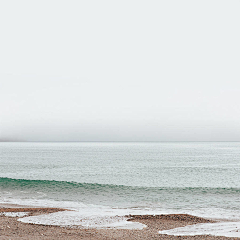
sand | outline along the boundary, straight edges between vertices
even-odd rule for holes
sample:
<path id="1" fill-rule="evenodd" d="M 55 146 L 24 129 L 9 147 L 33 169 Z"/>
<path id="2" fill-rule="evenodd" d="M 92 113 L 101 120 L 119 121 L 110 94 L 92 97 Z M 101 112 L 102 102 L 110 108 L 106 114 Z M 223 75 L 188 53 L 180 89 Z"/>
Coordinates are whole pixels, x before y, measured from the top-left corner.
<path id="1" fill-rule="evenodd" d="M 204 239 L 219 240 L 240 239 L 240 238 L 233 238 L 209 236 L 171 236 L 158 234 L 158 231 L 181 227 L 191 224 L 213 222 L 209 220 L 185 214 L 172 214 L 168 215 L 129 215 L 129 221 L 133 221 L 140 222 L 148 226 L 142 230 L 105 229 L 86 229 L 74 227 L 73 228 L 67 227 L 63 227 L 31 224 L 18 221 L 18 217 L 11 217 L 0 215 L 0 240 L 5 239 L 53 239 L 84 239 L 88 240 L 92 239 L 101 240 L 119 239 L 124 240 L 139 239 L 164 239 L 168 240 L 173 239 Z M 60 211 L 65 211 L 65 209 L 55 208 L 46 208 L 30 207 L 11 205 L 0 205 L 0 212 L 27 212 L 30 216 L 55 212 Z"/>

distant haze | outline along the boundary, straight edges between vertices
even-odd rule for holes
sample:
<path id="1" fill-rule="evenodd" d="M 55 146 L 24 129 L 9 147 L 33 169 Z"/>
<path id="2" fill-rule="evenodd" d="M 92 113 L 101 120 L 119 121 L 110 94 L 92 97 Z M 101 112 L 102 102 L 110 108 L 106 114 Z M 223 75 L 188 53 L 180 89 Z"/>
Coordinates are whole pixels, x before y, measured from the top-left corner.
<path id="1" fill-rule="evenodd" d="M 197 1 L 188 0 L 150 1 L 133 0 L 111 1 L 44 0 L 40 1 L 10 0 L 0 2 L 0 141 L 240 141 L 240 13 L 240 1 L 205 0 Z"/>

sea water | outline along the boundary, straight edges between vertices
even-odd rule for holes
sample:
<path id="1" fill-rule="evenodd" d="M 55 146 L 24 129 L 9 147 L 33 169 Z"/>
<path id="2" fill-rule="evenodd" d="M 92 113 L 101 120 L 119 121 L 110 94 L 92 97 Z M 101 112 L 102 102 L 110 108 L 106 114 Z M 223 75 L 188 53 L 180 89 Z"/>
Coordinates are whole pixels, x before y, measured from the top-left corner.
<path id="1" fill-rule="evenodd" d="M 63 212 L 33 217 L 23 217 L 21 221 L 46 224 L 67 225 L 79 225 L 90 227 L 114 227 L 125 228 L 129 227 L 142 228 L 142 224 L 127 222 L 123 215 L 132 214 L 149 214 L 186 213 L 203 217 L 235 221 L 239 227 L 240 215 L 240 142 L 234 142 L 103 142 L 64 142 L 62 143 L 0 143 L 0 202 L 5 203 L 40 206 L 59 207 L 69 208 L 76 211 Z M 184 235 L 191 234 L 200 234 L 200 230 L 189 229 L 184 230 Z M 169 234 L 181 234 L 182 229 L 163 233 Z M 215 234 L 213 229 L 208 225 L 206 234 Z M 238 227 L 232 225 L 235 235 L 240 237 L 237 232 Z M 220 235 L 225 235 L 231 231 L 227 225 L 225 232 Z"/>

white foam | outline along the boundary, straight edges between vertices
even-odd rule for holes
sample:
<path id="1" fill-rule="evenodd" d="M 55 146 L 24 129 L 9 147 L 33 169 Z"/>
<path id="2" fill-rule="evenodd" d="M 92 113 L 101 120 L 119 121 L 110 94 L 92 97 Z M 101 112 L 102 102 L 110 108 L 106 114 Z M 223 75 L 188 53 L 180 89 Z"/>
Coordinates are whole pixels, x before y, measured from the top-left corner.
<path id="1" fill-rule="evenodd" d="M 0 213 L 0 215 L 11 217 L 23 217 L 28 215 L 30 213 L 26 212 L 4 212 Z"/>
<path id="2" fill-rule="evenodd" d="M 131 214 L 154 214 L 155 211 L 144 210 L 140 209 L 123 209 L 107 207 L 98 205 L 86 204 L 79 202 L 58 201 L 42 199 L 7 199 L 8 201 L 4 199 L 3 203 L 24 205 L 27 206 L 52 207 L 65 208 L 73 211 L 67 211 L 35 216 L 25 217 L 19 220 L 28 223 L 49 225 L 72 226 L 80 226 L 92 228 L 113 228 L 136 229 L 141 229 L 146 226 L 143 224 L 129 221 L 123 216 Z"/>
<path id="3" fill-rule="evenodd" d="M 142 229 L 146 226 L 144 224 L 133 222 L 127 221 L 127 217 L 122 216 L 125 215 L 125 211 L 111 211 L 108 209 L 95 209 L 95 212 L 93 212 L 89 209 L 83 209 L 79 211 L 67 211 L 54 213 L 35 216 L 25 217 L 18 220 L 25 223 L 40 224 L 48 225 L 69 226 L 81 226 L 87 228 L 111 228 L 132 229 Z M 121 213 L 122 215 L 117 215 L 117 213 Z"/>
<path id="4" fill-rule="evenodd" d="M 231 237 L 240 237 L 240 222 L 221 222 L 219 223 L 208 223 L 200 224 L 190 225 L 183 227 L 168 230 L 160 231 L 159 232 L 160 234 L 164 234 L 178 236 L 183 236 L 204 235 L 222 236 Z"/>
<path id="5" fill-rule="evenodd" d="M 71 226 L 76 225 L 78 226 L 100 228 L 131 228 L 142 229 L 145 225 L 138 223 L 132 222 L 123 217 L 130 214 L 135 215 L 142 214 L 140 215 L 149 214 L 188 214 L 201 217 L 214 219 L 231 220 L 238 223 L 240 216 L 240 211 L 236 210 L 211 208 L 178 210 L 172 209 L 148 209 L 140 208 L 124 209 L 105 207 L 99 205 L 85 204 L 80 202 L 62 201 L 57 201 L 45 199 L 25 199 L 1 198 L 0 202 L 4 203 L 24 205 L 28 206 L 51 207 L 56 207 L 69 209 L 74 211 L 59 212 L 45 215 L 25 217 L 19 220 L 22 221 L 37 224 Z M 208 224 L 206 228 L 196 229 L 192 226 L 186 230 L 183 235 L 192 235 L 205 234 L 217 235 L 218 232 L 222 234 L 218 236 L 228 236 L 234 233 L 238 236 L 237 227 L 232 223 L 227 222 L 222 225 L 213 225 L 213 230 L 209 229 L 210 225 Z M 164 234 L 176 234 L 170 230 Z M 181 231 L 177 230 L 177 235 L 181 233 L 182 229 Z M 232 230 L 226 230 L 228 226 Z M 223 227 L 223 231 L 219 230 Z"/>
<path id="6" fill-rule="evenodd" d="M 240 217 L 240 211 L 235 209 L 231 209 L 213 208 L 200 208 L 202 209 L 198 209 L 190 210 L 192 209 L 186 210 L 182 210 L 178 212 L 180 213 L 187 214 L 204 218 L 213 219 L 219 219 L 226 220 L 239 221 Z M 175 213 L 177 213 L 176 210 Z"/>
<path id="7" fill-rule="evenodd" d="M 1 198 L 0 203 L 5 204 L 14 204 L 28 206 L 35 206 L 44 207 L 63 208 L 77 208 L 86 207 L 87 205 L 80 202 L 62 201 L 57 201 L 45 199 L 21 199 L 15 198 L 13 199 L 10 198 L 6 199 L 2 199 Z"/>

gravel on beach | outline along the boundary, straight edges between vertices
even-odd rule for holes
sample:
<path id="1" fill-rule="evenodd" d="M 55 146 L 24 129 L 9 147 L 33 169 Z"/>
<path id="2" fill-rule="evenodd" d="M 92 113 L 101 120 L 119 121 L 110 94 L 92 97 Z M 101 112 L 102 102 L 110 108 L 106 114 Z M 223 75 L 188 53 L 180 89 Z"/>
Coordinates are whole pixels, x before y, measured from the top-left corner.
<path id="1" fill-rule="evenodd" d="M 18 221 L 18 217 L 11 217 L 0 214 L 0 240 L 11 239 L 27 240 L 34 239 L 67 239 L 106 240 L 115 239 L 122 240 L 158 239 L 163 239 L 168 240 L 183 239 L 187 240 L 192 239 L 222 240 L 239 239 L 239 238 L 234 238 L 211 236 L 204 235 L 202 236 L 178 236 L 160 235 L 157 231 L 181 227 L 192 224 L 212 222 L 214 221 L 185 214 L 155 215 L 128 215 L 129 221 L 140 222 L 148 226 L 141 230 L 107 229 L 87 229 L 75 227 L 64 227 L 44 225 L 31 224 Z M 51 213 L 59 211 L 63 211 L 66 209 L 54 208 L 41 208 L 19 207 L 0 207 L 0 213 L 7 212 L 28 212 L 28 216 Z"/>

